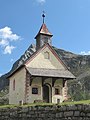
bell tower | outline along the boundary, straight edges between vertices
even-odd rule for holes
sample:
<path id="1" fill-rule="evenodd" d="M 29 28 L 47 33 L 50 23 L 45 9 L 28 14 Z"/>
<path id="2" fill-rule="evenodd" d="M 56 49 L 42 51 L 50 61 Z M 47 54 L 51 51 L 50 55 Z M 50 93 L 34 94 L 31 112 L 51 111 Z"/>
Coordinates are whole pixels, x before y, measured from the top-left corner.
<path id="1" fill-rule="evenodd" d="M 36 50 L 37 50 L 43 46 L 43 45 L 49 43 L 47 44 L 52 45 L 52 40 L 51 39 L 53 35 L 50 33 L 45 23 L 45 15 L 43 11 L 42 17 L 43 19 L 43 23 L 38 33 L 35 38 L 36 40 Z"/>

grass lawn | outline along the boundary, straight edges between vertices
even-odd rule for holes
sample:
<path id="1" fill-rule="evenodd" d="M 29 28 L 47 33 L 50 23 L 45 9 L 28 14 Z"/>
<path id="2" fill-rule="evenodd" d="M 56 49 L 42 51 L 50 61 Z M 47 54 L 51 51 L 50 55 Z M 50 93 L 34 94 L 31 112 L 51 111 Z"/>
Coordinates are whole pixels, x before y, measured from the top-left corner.
<path id="1" fill-rule="evenodd" d="M 82 104 L 90 104 L 90 100 L 85 100 L 81 101 L 77 101 L 69 102 L 64 102 L 57 105 L 69 105 Z M 57 104 L 49 103 L 30 103 L 32 104 L 23 105 L 22 107 L 35 106 L 52 106 Z M 0 108 L 7 108 L 20 107 L 20 105 L 1 105 Z"/>
<path id="2" fill-rule="evenodd" d="M 81 104 L 90 104 L 90 100 L 83 100 L 81 101 L 77 101 L 69 102 L 61 103 L 61 105 L 68 105 Z"/>

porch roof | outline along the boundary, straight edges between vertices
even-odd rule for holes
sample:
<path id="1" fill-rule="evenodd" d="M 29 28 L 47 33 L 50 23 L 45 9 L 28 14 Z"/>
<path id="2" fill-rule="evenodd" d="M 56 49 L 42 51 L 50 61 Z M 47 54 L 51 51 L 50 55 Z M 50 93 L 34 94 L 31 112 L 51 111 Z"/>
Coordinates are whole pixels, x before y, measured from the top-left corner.
<path id="1" fill-rule="evenodd" d="M 28 67 L 27 69 L 29 73 L 33 76 L 39 76 L 52 77 L 66 78 L 73 79 L 75 79 L 75 77 L 71 72 L 67 70 L 57 69 L 52 69 L 38 68 L 30 68 Z"/>

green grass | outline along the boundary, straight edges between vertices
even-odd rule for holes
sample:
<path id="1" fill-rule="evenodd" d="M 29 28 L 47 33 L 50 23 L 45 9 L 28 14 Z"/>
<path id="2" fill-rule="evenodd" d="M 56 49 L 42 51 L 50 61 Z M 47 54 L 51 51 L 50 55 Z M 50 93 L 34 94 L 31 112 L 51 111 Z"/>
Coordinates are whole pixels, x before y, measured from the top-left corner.
<path id="1" fill-rule="evenodd" d="M 90 100 L 83 100 L 81 101 L 77 101 L 69 102 L 61 103 L 61 105 L 68 105 L 81 104 L 90 104 Z"/>
<path id="2" fill-rule="evenodd" d="M 69 105 L 82 104 L 90 104 L 90 100 L 85 100 L 81 101 L 77 101 L 69 102 L 64 102 L 57 105 Z M 27 104 L 20 107 L 25 107 L 32 106 L 52 106 L 57 104 L 49 103 L 30 103 L 32 104 Z M 20 105 L 1 105 L 0 108 L 12 108 L 19 107 L 21 106 Z"/>

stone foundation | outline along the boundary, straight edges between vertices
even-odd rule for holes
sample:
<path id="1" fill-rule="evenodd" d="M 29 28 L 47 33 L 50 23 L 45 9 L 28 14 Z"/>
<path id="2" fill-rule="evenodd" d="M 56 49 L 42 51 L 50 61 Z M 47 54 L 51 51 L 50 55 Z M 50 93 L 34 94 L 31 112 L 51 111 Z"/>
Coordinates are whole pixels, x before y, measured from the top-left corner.
<path id="1" fill-rule="evenodd" d="M 39 106 L 23 107 L 7 108 L 0 108 L 0 120 L 90 120 L 90 105 L 72 105 L 62 106 L 55 105 L 51 106 Z"/>

